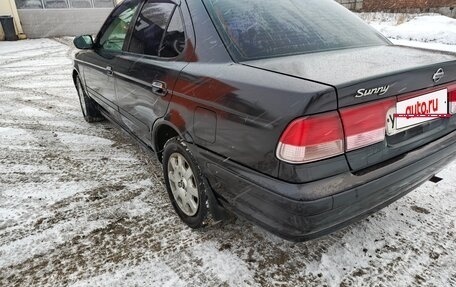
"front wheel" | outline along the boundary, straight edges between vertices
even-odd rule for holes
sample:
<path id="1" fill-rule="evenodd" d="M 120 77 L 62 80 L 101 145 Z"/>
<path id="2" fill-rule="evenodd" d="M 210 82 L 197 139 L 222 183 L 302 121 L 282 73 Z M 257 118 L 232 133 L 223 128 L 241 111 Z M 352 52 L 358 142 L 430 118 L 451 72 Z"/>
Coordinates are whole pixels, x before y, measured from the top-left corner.
<path id="1" fill-rule="evenodd" d="M 168 193 L 173 206 L 178 215 L 186 224 L 192 228 L 198 228 L 203 227 L 208 213 L 206 189 L 207 189 L 201 170 L 185 142 L 181 139 L 177 138 L 172 138 L 165 144 L 163 156 L 163 166 L 164 176 Z"/>
<path id="2" fill-rule="evenodd" d="M 80 80 L 78 76 L 76 79 L 76 87 L 78 95 L 83 116 L 86 121 L 90 123 L 97 122 L 104 120 L 104 116 L 100 113 L 98 105 L 95 101 L 86 94 L 83 88 Z"/>

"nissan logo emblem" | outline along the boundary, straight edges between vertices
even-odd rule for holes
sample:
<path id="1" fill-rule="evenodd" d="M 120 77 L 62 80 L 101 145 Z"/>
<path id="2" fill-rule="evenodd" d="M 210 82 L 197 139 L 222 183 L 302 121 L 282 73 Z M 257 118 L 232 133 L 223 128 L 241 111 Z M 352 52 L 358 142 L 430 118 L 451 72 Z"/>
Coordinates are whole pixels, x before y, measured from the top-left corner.
<path id="1" fill-rule="evenodd" d="M 440 81 L 444 76 L 445 74 L 443 69 L 441 68 L 437 70 L 437 71 L 433 76 L 433 81 L 436 83 Z"/>

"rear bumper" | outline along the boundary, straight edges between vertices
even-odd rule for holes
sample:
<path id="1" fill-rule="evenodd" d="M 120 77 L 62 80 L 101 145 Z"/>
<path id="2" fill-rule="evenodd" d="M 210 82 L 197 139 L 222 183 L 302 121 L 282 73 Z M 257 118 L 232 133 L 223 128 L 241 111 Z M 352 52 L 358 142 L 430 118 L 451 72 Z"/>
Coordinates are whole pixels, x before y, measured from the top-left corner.
<path id="1" fill-rule="evenodd" d="M 332 232 L 374 212 L 388 205 L 424 183 L 456 158 L 456 131 L 442 138 L 406 154 L 385 166 L 372 170 L 367 173 L 357 175 L 350 173 L 342 174 L 319 181 L 303 184 L 292 184 L 260 174 L 247 168 L 225 160 L 205 150 L 201 149 L 197 152 L 200 164 L 204 167 L 210 183 L 217 196 L 227 202 L 234 212 L 250 220 L 281 237 L 294 241 L 302 241 L 312 239 Z"/>

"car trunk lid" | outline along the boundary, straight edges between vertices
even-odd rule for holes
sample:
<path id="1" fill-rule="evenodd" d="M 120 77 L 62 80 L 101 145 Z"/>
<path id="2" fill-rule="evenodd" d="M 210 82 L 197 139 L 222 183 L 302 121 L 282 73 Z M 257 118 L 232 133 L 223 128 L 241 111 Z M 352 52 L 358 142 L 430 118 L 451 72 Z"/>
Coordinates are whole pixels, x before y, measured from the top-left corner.
<path id="1" fill-rule="evenodd" d="M 242 62 L 246 65 L 332 86 L 337 89 L 339 108 L 349 106 L 402 94 L 435 86 L 436 84 L 433 80 L 433 76 L 441 67 L 444 71 L 445 75 L 438 84 L 449 82 L 456 79 L 456 54 L 400 46 L 386 45 L 324 52 L 252 61 Z M 366 96 L 359 96 L 359 92 L 366 93 Z"/>
<path id="2" fill-rule="evenodd" d="M 364 119 L 356 118 L 356 108 L 366 106 L 374 113 L 380 110 L 371 106 L 382 102 L 394 109 L 397 102 L 410 98 L 432 93 L 437 93 L 441 96 L 448 87 L 449 83 L 456 80 L 456 54 L 391 45 L 350 49 L 244 62 L 243 64 L 266 70 L 328 85 L 336 89 L 338 97 L 338 105 L 344 126 L 346 141 L 346 156 L 349 164 L 353 171 L 357 172 L 399 157 L 409 151 L 420 147 L 456 129 L 456 117 L 437 119 L 406 128 L 398 132 L 384 135 L 384 141 L 362 147 L 362 137 L 378 136 L 378 130 L 361 136 L 358 143 L 350 137 L 347 126 L 353 123 L 353 119 L 361 124 Z M 380 109 L 384 115 L 384 125 L 388 124 L 387 116 L 392 114 L 388 107 Z M 355 109 L 349 123 L 344 118 L 344 111 Z M 349 148 L 355 144 L 360 144 L 359 148 Z M 441 78 L 436 82 L 435 77 Z"/>

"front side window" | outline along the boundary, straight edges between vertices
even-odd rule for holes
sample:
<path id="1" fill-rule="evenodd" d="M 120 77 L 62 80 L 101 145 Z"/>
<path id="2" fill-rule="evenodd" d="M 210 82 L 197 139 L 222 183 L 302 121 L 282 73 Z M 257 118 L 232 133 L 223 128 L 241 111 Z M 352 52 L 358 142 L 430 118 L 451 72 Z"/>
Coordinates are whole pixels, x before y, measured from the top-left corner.
<path id="1" fill-rule="evenodd" d="M 168 57 L 174 57 L 178 55 L 175 49 L 181 50 L 183 44 L 180 42 L 186 42 L 181 38 L 184 38 L 182 22 L 180 18 L 180 14 L 175 4 L 170 2 L 164 2 L 148 1 L 145 4 L 136 21 L 131 37 L 129 51 L 135 53 L 146 55 Z"/>
<path id="2" fill-rule="evenodd" d="M 223 39 L 231 55 L 239 61 L 267 58 L 358 47 L 390 44 L 383 37 L 372 29 L 360 19 L 332 0 L 251 0 L 247 1 L 231 0 L 204 0 L 212 20 Z"/>
<path id="3" fill-rule="evenodd" d="M 99 41 L 99 45 L 102 49 L 112 51 L 121 51 L 123 47 L 130 24 L 135 14 L 136 10 L 138 6 L 138 1 L 128 1 L 110 16 L 114 18 L 104 31 Z"/>
<path id="4" fill-rule="evenodd" d="M 182 53 L 185 47 L 185 38 L 184 27 L 181 15 L 178 9 L 176 9 L 170 21 L 166 32 L 163 38 L 162 43 L 159 50 L 159 57 L 170 58 L 176 57 Z"/>

